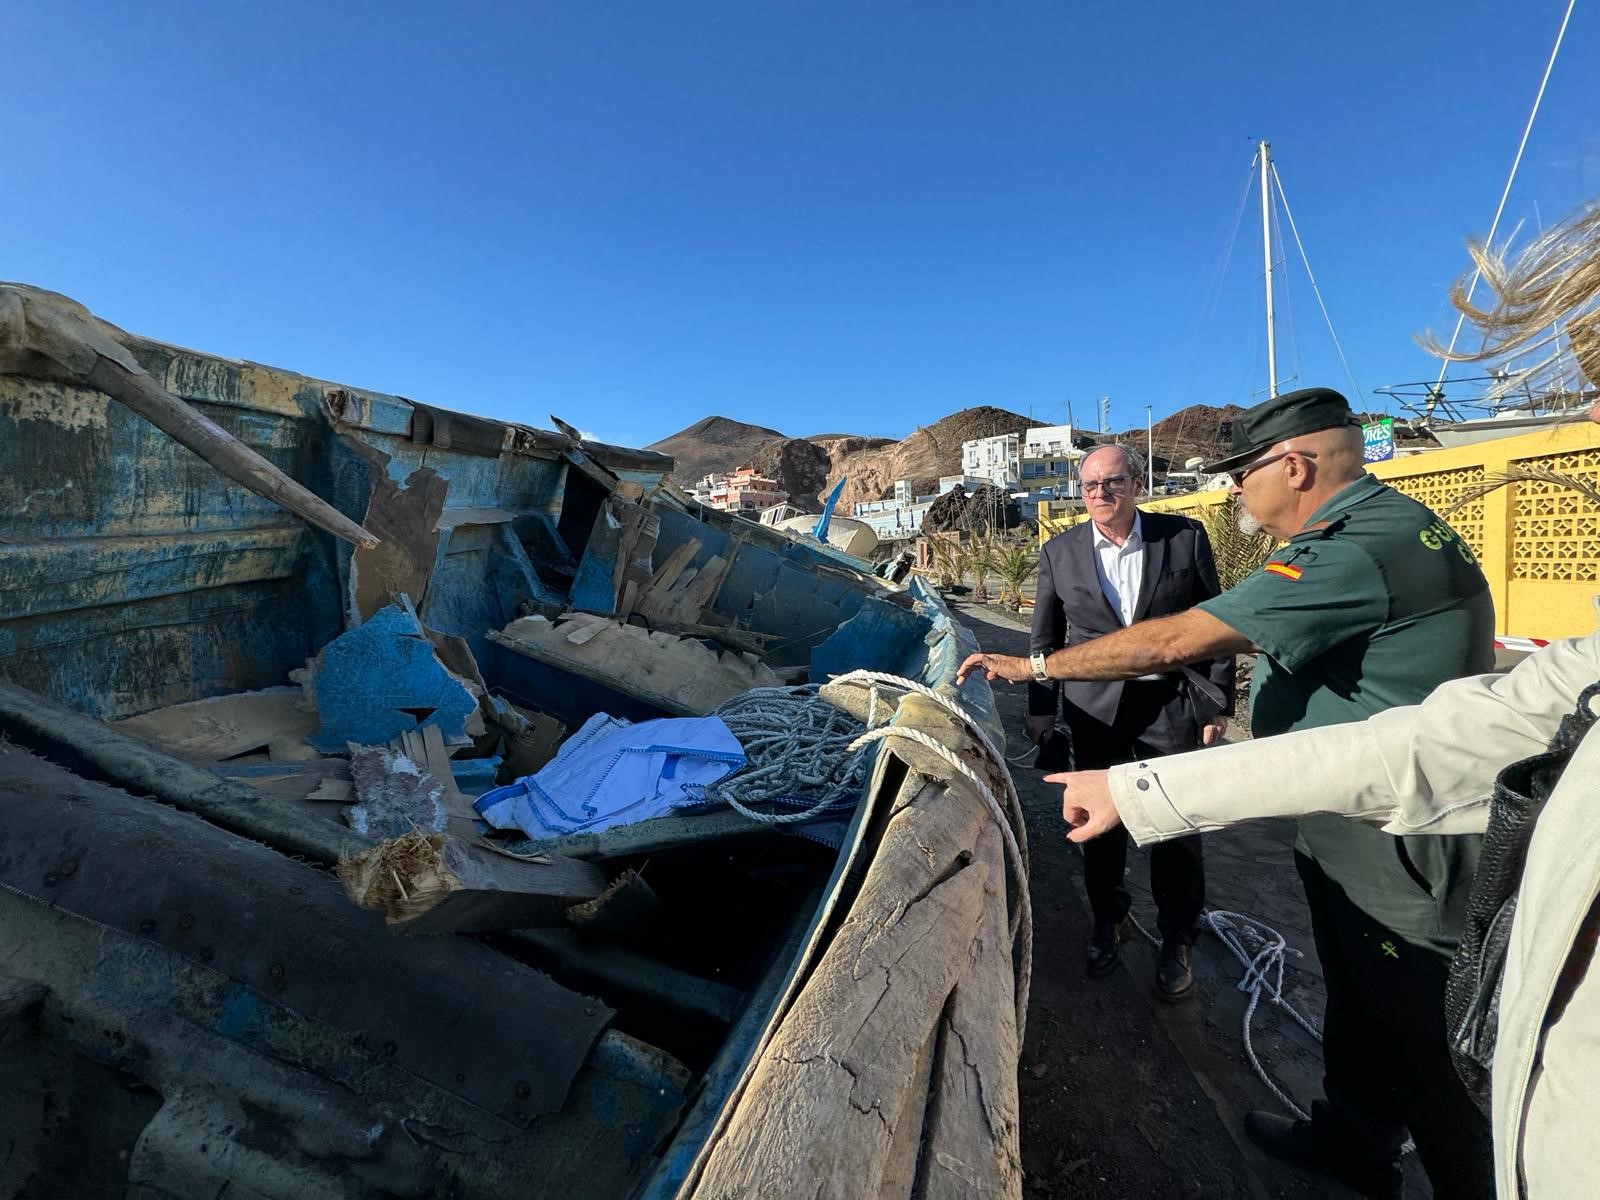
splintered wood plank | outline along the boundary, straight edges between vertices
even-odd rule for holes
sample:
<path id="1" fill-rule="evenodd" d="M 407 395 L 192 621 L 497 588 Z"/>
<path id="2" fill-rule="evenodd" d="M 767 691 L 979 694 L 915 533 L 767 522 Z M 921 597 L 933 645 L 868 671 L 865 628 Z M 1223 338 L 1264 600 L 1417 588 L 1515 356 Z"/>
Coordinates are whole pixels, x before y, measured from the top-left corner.
<path id="1" fill-rule="evenodd" d="M 972 946 L 991 900 L 989 864 L 971 858 L 989 811 L 974 798 L 912 775 L 903 787 L 856 901 L 789 1012 L 760 1051 L 746 1086 L 709 1150 L 693 1195 L 700 1199 L 758 1195 L 771 1200 L 887 1195 L 882 1186 L 891 1176 L 903 1186 L 909 1129 L 923 1123 L 928 1090 L 923 1064 L 947 999 L 971 963 Z"/>
<path id="2" fill-rule="evenodd" d="M 699 622 L 701 611 L 714 594 L 722 579 L 728 564 L 721 556 L 713 556 L 702 568 L 674 601 L 669 619 L 683 623 L 692 624 Z"/>
<path id="3" fill-rule="evenodd" d="M 386 841 L 339 868 L 340 877 L 350 898 L 365 907 L 377 909 L 398 933 L 427 934 L 518 929 L 564 924 L 567 907 L 600 896 L 607 884 L 605 873 L 593 864 L 549 853 L 522 860 L 465 840 L 440 836 L 413 835 Z"/>
<path id="4" fill-rule="evenodd" d="M 404 593 L 418 606 L 423 604 L 438 554 L 439 526 L 450 482 L 426 466 L 412 472 L 402 486 L 381 471 L 374 472 L 371 495 L 363 524 L 379 539 L 376 545 L 356 548 L 352 556 L 349 575 L 353 603 L 363 621 L 393 602 L 394 595 Z"/>
<path id="5" fill-rule="evenodd" d="M 625 621 L 634 610 L 640 594 L 640 581 L 630 577 L 625 583 L 617 609 L 617 619 Z"/>
<path id="6" fill-rule="evenodd" d="M 677 546 L 655 572 L 650 581 L 650 591 L 670 589 L 686 566 L 702 548 L 702 543 L 697 539 L 691 538 Z"/>

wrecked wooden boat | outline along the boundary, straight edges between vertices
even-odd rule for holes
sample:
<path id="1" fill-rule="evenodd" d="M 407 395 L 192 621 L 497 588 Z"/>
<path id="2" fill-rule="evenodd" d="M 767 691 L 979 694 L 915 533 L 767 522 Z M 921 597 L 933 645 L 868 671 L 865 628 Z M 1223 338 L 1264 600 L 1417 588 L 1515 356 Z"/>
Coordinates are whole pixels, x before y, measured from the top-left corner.
<path id="1" fill-rule="evenodd" d="M 667 458 L 205 355 L 127 335 L 53 293 L 0 284 L 0 1057 L 6 1076 L 0 1194 L 33 1197 L 639 1197 L 1020 1195 L 1015 1072 L 1030 953 L 1025 841 L 986 684 L 950 685 L 973 640 L 924 585 L 890 586 L 825 547 L 696 504 L 666 481 Z M 744 731 L 725 778 L 681 790 L 695 802 L 599 821 L 594 797 L 535 782 L 609 738 L 680 719 Z M 564 830 L 494 829 L 485 815 L 536 811 Z M 813 718 L 827 727 L 799 765 L 797 729 Z M 716 757 L 658 753 L 660 776 Z M 844 790 L 813 805 L 823 778 Z"/>

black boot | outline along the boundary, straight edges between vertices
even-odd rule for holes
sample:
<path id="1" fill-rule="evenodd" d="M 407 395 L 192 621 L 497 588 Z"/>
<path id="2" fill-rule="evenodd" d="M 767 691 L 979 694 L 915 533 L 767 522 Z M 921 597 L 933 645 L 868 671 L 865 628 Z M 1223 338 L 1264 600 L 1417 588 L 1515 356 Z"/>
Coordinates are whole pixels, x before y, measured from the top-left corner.
<path id="1" fill-rule="evenodd" d="M 1254 1143 L 1276 1158 L 1319 1172 L 1344 1184 L 1370 1200 L 1403 1200 L 1403 1175 L 1398 1160 L 1364 1164 L 1325 1145 L 1308 1121 L 1296 1120 L 1261 1111 L 1251 1111 L 1245 1118 L 1246 1132 Z"/>
<path id="2" fill-rule="evenodd" d="M 1087 974 L 1093 978 L 1101 978 L 1109 974 L 1119 962 L 1119 944 L 1123 937 L 1125 921 L 1112 922 L 1096 919 L 1093 933 L 1087 945 L 1085 956 Z"/>
<path id="3" fill-rule="evenodd" d="M 1187 944 L 1179 940 L 1168 939 L 1163 942 L 1160 948 L 1155 979 L 1155 989 L 1159 999 L 1174 1003 L 1187 998 L 1193 990 L 1194 978 L 1190 960 L 1191 950 Z"/>

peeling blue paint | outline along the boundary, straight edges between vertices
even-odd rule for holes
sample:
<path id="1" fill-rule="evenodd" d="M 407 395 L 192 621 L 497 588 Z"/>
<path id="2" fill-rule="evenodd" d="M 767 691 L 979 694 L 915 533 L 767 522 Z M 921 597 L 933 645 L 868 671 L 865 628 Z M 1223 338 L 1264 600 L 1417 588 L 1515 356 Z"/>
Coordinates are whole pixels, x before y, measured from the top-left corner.
<path id="1" fill-rule="evenodd" d="M 381 745 L 410 730 L 438 724 L 447 744 L 465 743 L 464 721 L 478 704 L 470 692 L 440 664 L 415 615 L 393 604 L 380 610 L 360 626 L 338 637 L 324 649 L 312 685 L 321 725 L 306 741 L 315 749 L 328 754 L 343 753 L 348 744 Z"/>
<path id="2" fill-rule="evenodd" d="M 869 665 L 874 669 L 921 680 L 927 665 L 926 637 L 934 626 L 928 618 L 875 597 L 869 597 L 852 618 L 839 626 L 811 655 L 810 678 L 813 683 L 823 683 L 838 675 Z"/>

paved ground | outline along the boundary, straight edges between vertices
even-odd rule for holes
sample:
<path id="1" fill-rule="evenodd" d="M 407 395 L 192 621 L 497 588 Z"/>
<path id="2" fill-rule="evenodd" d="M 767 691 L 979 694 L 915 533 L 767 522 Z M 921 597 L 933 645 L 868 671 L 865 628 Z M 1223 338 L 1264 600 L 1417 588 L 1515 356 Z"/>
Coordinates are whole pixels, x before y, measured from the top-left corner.
<path id="1" fill-rule="evenodd" d="M 1240 1027 L 1248 998 L 1235 988 L 1244 968 L 1218 938 L 1206 933 L 1195 949 L 1196 994 L 1181 1006 L 1164 1005 L 1152 993 L 1153 949 L 1138 940 L 1126 947 L 1122 964 L 1107 980 L 1090 980 L 1082 970 L 1082 949 L 1091 927 L 1079 850 L 1064 840 L 1057 789 L 1043 785 L 1021 751 L 1026 689 L 999 684 L 996 692 L 1010 741 L 1014 776 L 1028 814 L 1036 930 L 1031 1008 L 1021 1067 L 1022 1146 L 1028 1196 L 1116 1198 L 1219 1197 L 1345 1198 L 1354 1195 L 1338 1185 L 1285 1167 L 1255 1151 L 1243 1135 L 1242 1116 L 1253 1107 L 1284 1111 L 1246 1063 Z M 1304 957 L 1292 957 L 1285 973 L 1285 994 L 1316 1024 L 1321 1024 L 1321 979 L 1291 853 L 1292 823 L 1272 820 L 1206 837 L 1208 907 L 1250 914 L 1278 930 Z M 1302 1106 L 1319 1092 L 1320 1045 L 1264 1000 L 1254 1018 L 1254 1046 L 1268 1071 Z M 957 604 L 957 612 L 987 651 L 1026 653 L 1026 624 L 1009 613 L 986 606 Z M 1137 919 L 1154 929 L 1146 853 L 1132 849 L 1128 880 Z M 1414 1159 L 1407 1159 L 1408 1200 L 1432 1195 Z"/>

